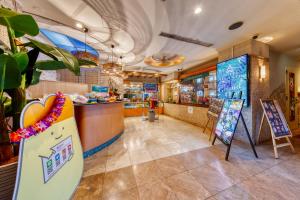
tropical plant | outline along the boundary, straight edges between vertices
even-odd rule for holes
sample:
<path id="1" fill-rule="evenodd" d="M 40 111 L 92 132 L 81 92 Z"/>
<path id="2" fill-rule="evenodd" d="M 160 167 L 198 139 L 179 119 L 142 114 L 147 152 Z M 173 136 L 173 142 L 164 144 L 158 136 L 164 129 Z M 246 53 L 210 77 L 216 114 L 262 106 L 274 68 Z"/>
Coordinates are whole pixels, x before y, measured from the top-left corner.
<path id="1" fill-rule="evenodd" d="M 86 64 L 87 62 L 83 60 L 79 60 L 67 51 L 32 39 L 32 37 L 39 34 L 39 28 L 33 17 L 29 15 L 15 12 L 9 9 L 1 7 L 0 10 L 0 24 L 7 27 L 7 31 L 10 45 L 9 49 L 0 49 L 0 145 L 9 143 L 9 131 L 15 130 L 19 128 L 20 120 L 20 114 L 26 103 L 26 98 L 25 91 L 28 86 L 38 83 L 42 70 L 47 70 L 68 69 L 78 76 L 80 72 L 80 65 Z M 38 57 L 40 53 L 46 55 L 53 60 L 47 60 L 39 61 Z M 12 117 L 13 121 L 11 128 L 8 124 L 7 117 Z M 19 38 L 23 37 L 27 36 L 27 42 L 23 44 Z M 4 156 L 1 152 L 1 147 L 0 150 L 0 162 L 1 160 L 1 155 Z"/>

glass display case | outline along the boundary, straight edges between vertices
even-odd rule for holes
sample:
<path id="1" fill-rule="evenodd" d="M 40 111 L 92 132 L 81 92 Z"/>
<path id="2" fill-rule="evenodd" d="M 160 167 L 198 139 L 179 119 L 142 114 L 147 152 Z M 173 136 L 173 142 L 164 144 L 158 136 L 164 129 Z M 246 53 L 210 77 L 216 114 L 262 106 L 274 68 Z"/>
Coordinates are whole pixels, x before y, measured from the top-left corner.
<path id="1" fill-rule="evenodd" d="M 182 80 L 180 88 L 180 103 L 187 104 L 188 104 L 209 105 L 209 99 L 213 97 L 216 97 L 216 71 L 209 71 L 211 72 L 206 72 L 198 75 L 186 78 L 187 79 Z"/>
<path id="2" fill-rule="evenodd" d="M 123 97 L 124 101 L 131 102 L 142 102 L 143 100 L 143 84 L 138 82 L 132 82 L 129 84 L 125 84 L 124 87 L 124 93 Z"/>
<path id="3" fill-rule="evenodd" d="M 195 103 L 196 99 L 195 98 L 195 88 L 193 82 L 194 81 L 186 81 L 188 82 L 183 82 L 180 87 L 180 102 L 184 104 L 190 104 Z"/>

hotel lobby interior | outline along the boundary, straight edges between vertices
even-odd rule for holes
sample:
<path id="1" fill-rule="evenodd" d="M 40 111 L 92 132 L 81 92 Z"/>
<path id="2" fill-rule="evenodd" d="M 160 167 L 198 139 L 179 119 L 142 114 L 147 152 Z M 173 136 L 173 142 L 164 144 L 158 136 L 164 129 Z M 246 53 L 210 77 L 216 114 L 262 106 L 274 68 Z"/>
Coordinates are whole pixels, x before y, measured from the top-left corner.
<path id="1" fill-rule="evenodd" d="M 296 200 L 300 198 L 300 0 L 62 0 L 0 0 L 0 200 L 160 200 Z"/>

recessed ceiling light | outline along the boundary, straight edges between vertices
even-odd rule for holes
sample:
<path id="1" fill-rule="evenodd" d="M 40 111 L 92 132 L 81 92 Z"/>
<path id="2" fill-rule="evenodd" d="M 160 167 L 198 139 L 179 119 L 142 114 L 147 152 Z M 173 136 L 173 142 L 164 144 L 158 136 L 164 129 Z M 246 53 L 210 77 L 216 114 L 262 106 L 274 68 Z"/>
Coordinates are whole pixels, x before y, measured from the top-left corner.
<path id="1" fill-rule="evenodd" d="M 197 7 L 196 9 L 195 7 L 194 14 L 196 14 L 196 15 L 202 12 L 202 8 L 201 7 Z"/>
<path id="2" fill-rule="evenodd" d="M 82 24 L 78 22 L 76 23 L 76 27 L 82 29 L 83 28 L 83 24 Z"/>
<path id="3" fill-rule="evenodd" d="M 273 39 L 274 41 L 274 37 L 270 36 L 266 36 L 264 37 L 263 37 L 259 39 L 258 40 L 264 43 L 268 43 L 272 41 Z"/>
<path id="4" fill-rule="evenodd" d="M 240 28 L 243 24 L 243 22 L 241 21 L 237 21 L 239 22 L 236 22 L 232 24 L 227 28 L 230 30 L 234 30 Z"/>

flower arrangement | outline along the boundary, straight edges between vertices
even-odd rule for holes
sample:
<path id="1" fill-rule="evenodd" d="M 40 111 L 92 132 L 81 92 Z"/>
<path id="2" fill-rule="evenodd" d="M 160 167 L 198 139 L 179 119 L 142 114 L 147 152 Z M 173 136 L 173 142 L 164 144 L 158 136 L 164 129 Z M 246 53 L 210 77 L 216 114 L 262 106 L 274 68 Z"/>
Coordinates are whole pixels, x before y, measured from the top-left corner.
<path id="1" fill-rule="evenodd" d="M 21 128 L 16 131 L 11 133 L 10 136 L 10 141 L 14 143 L 18 143 L 24 138 L 26 139 L 35 136 L 49 128 L 59 117 L 61 115 L 65 102 L 65 96 L 60 92 L 56 93 L 56 98 L 52 107 L 48 115 L 41 120 L 30 126 L 26 128 Z"/>

